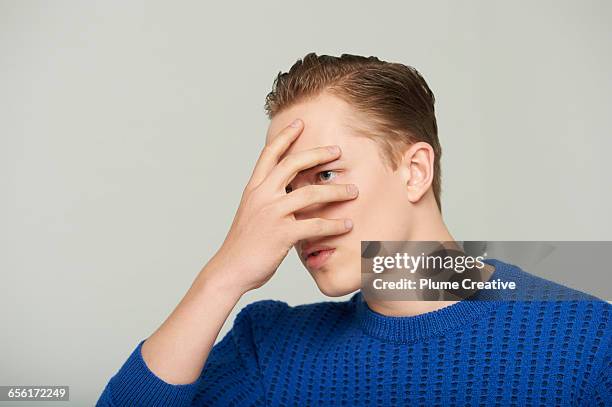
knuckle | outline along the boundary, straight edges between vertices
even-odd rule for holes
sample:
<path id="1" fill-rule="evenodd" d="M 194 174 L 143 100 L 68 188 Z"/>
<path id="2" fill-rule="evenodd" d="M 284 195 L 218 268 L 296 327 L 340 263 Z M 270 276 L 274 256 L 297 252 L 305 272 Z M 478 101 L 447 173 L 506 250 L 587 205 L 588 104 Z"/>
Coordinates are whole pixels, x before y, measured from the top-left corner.
<path id="1" fill-rule="evenodd" d="M 324 219 L 318 219 L 315 223 L 315 227 L 316 233 L 321 234 L 325 233 L 327 228 L 327 221 Z"/>
<path id="2" fill-rule="evenodd" d="M 255 188 L 255 186 L 250 182 L 244 187 L 241 198 L 242 201 L 246 201 L 253 192 Z"/>
<path id="3" fill-rule="evenodd" d="M 256 188 L 256 184 L 255 186 L 254 182 L 250 181 L 245 187 L 243 191 L 243 197 L 245 197 L 251 194 Z"/>
<path id="4" fill-rule="evenodd" d="M 320 191 L 315 185 L 309 185 L 302 188 L 303 192 L 304 201 L 308 203 L 315 203 L 319 201 L 321 192 Z"/>
<path id="5" fill-rule="evenodd" d="M 278 166 L 283 170 L 289 170 L 291 167 L 292 162 L 293 158 L 292 155 L 287 155 L 281 159 L 278 163 Z"/>
<path id="6" fill-rule="evenodd" d="M 248 205 L 252 205 L 257 204 L 260 200 L 261 190 L 261 186 L 255 186 L 245 192 L 244 197 L 245 201 Z"/>
<path id="7" fill-rule="evenodd" d="M 308 185 L 303 188 L 302 187 L 302 192 L 306 200 L 310 201 L 314 199 L 315 199 L 317 192 L 316 187 L 315 189 L 313 185 Z"/>
<path id="8" fill-rule="evenodd" d="M 266 144 L 262 150 L 262 155 L 268 155 L 274 152 L 274 149 L 273 144 Z"/>

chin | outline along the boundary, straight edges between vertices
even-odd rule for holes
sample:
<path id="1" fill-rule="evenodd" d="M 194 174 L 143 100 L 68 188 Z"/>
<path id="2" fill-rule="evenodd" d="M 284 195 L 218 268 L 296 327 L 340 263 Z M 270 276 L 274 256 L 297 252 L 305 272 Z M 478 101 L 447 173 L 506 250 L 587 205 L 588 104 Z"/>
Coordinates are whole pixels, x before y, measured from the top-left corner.
<path id="1" fill-rule="evenodd" d="M 331 297 L 340 297 L 351 293 L 361 288 L 361 280 L 359 274 L 355 275 L 355 271 L 326 269 L 326 270 L 321 269 L 311 273 L 320 291 L 325 295 Z"/>

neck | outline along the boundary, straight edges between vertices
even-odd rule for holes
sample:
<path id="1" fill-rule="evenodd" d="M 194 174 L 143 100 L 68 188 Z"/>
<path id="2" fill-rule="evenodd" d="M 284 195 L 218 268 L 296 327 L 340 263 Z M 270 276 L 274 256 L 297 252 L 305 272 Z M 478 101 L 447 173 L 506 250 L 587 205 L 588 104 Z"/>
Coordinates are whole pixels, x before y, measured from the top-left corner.
<path id="1" fill-rule="evenodd" d="M 436 205 L 429 200 L 429 205 L 414 205 L 415 212 L 413 218 L 415 221 L 410 234 L 405 240 L 418 241 L 438 241 L 453 242 L 455 241 L 449 232 Z M 378 313 L 389 316 L 413 316 L 435 311 L 456 303 L 459 301 L 379 301 L 370 300 L 367 305 L 373 310 Z"/>

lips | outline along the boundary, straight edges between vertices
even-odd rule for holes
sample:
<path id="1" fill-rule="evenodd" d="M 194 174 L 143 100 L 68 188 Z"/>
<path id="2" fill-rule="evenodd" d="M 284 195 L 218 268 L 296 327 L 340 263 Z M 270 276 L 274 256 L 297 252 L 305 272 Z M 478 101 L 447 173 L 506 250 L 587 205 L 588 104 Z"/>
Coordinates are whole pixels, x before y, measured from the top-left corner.
<path id="1" fill-rule="evenodd" d="M 328 250 L 333 250 L 331 249 L 323 249 L 325 250 L 320 250 L 310 253 L 306 258 L 306 260 L 311 257 L 315 256 L 315 257 L 319 255 L 322 252 Z"/>
<path id="2" fill-rule="evenodd" d="M 307 243 L 302 250 L 302 258 L 307 261 L 309 257 L 314 256 L 320 255 L 323 252 L 330 250 L 334 250 L 335 248 L 330 246 L 324 245 L 312 244 L 308 245 Z"/>
<path id="3" fill-rule="evenodd" d="M 315 251 L 308 255 L 305 261 L 308 268 L 312 270 L 316 270 L 322 267 L 326 262 L 330 256 L 332 256 L 335 251 L 335 247 L 330 249 L 324 249 Z"/>

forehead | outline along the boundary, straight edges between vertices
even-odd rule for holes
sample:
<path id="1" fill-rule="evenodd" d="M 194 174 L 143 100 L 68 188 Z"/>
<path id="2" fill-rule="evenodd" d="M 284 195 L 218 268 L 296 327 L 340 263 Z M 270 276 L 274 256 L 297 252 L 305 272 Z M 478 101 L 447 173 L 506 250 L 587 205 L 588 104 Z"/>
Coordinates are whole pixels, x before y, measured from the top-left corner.
<path id="1" fill-rule="evenodd" d="M 337 97 L 327 94 L 323 94 L 296 104 L 280 112 L 271 120 L 266 137 L 266 145 L 276 138 L 279 133 L 295 119 L 300 118 L 304 124 L 302 132 L 289 148 L 281 157 L 281 159 L 288 154 L 321 146 L 339 144 L 344 151 L 355 137 L 356 132 L 348 125 L 356 120 L 356 113 L 348 103 Z"/>

